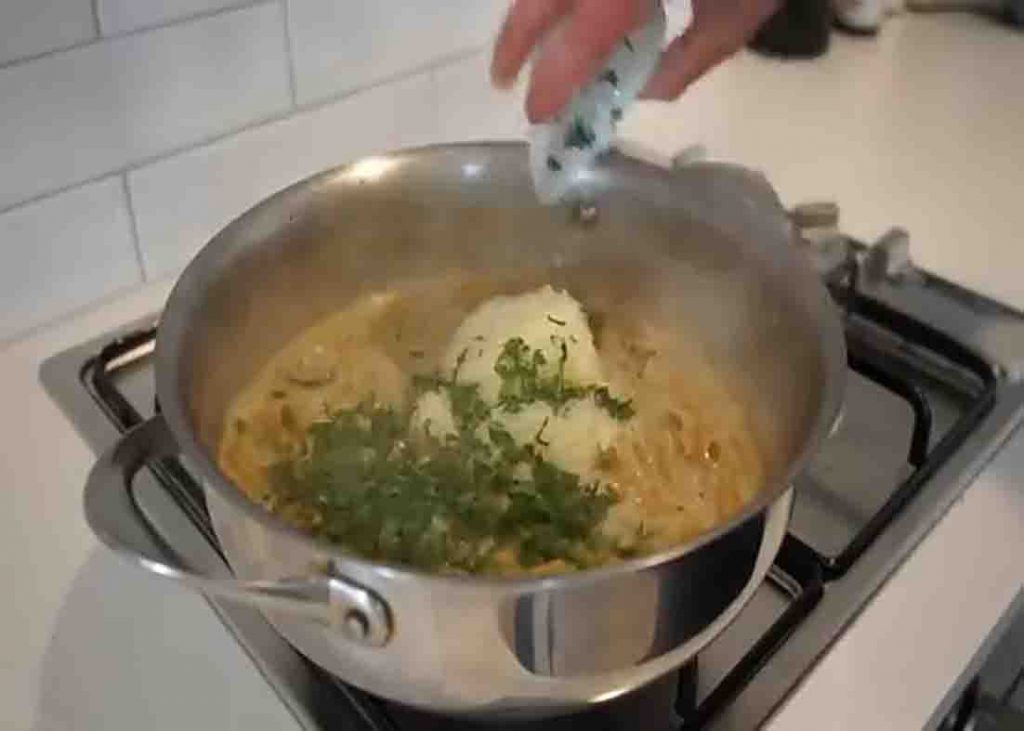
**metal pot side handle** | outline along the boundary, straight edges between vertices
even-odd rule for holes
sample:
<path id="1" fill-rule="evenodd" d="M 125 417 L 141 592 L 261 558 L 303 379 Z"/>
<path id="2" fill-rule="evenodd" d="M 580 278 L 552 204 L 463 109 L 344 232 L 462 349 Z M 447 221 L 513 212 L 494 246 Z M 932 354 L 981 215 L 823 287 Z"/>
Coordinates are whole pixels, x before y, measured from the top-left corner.
<path id="1" fill-rule="evenodd" d="M 167 545 L 137 507 L 132 491 L 133 478 L 148 461 L 177 455 L 178 448 L 163 418 L 158 415 L 131 430 L 101 455 L 88 476 L 84 496 L 85 514 L 91 529 L 104 544 L 133 563 L 157 575 L 178 581 L 206 594 L 241 601 L 266 610 L 287 613 L 335 627 L 348 639 L 360 645 L 378 647 L 386 644 L 392 633 L 392 621 L 387 605 L 372 592 L 347 580 L 327 575 L 268 581 L 246 581 L 206 577 L 193 573 L 182 565 L 169 563 Z"/>

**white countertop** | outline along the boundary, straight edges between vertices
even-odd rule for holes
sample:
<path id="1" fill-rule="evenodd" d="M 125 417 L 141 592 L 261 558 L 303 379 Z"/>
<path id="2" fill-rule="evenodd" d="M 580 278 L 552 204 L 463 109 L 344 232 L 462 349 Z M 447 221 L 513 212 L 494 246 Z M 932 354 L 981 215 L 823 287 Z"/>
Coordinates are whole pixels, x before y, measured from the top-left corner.
<path id="1" fill-rule="evenodd" d="M 1024 149 L 1017 138 L 1024 127 L 1024 100 L 1016 77 L 1024 66 L 1024 39 L 979 20 L 915 19 L 887 26 L 880 43 L 840 40 L 827 60 L 781 66 L 748 56 L 708 78 L 673 108 L 642 110 L 629 123 L 631 135 L 668 152 L 701 140 L 715 155 L 766 169 L 787 202 L 830 197 L 842 203 L 845 229 L 870 238 L 895 222 L 910 227 L 918 260 L 960 281 L 1024 306 L 1020 228 Z M 0 349 L 0 454 L 6 478 L 0 505 L 0 582 L 7 588 L 0 632 L 0 726 L 15 729 L 288 729 L 295 723 L 201 599 L 122 564 L 98 546 L 81 517 L 81 489 L 92 455 L 36 381 L 43 358 L 160 307 L 169 284 L 159 281 Z M 1018 435 L 942 520 L 777 714 L 772 729 L 841 728 L 914 728 L 922 725 L 1020 595 L 1024 581 L 1024 437 Z"/>

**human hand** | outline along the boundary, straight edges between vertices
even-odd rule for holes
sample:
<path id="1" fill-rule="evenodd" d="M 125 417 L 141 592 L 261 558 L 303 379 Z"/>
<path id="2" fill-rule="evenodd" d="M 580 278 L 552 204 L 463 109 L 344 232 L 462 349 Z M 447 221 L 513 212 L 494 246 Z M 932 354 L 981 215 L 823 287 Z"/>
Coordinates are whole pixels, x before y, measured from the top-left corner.
<path id="1" fill-rule="evenodd" d="M 546 122 L 563 108 L 577 90 L 597 74 L 605 60 L 622 38 L 646 20 L 650 0 L 514 0 L 501 29 L 492 59 L 491 75 L 496 86 L 507 86 L 512 83 L 535 46 L 544 41 L 532 70 L 526 103 L 527 115 L 531 122 Z M 781 0 L 692 0 L 693 22 L 685 32 L 669 44 L 641 96 L 668 101 L 678 97 L 687 86 L 714 66 L 740 49 L 777 8 Z"/>

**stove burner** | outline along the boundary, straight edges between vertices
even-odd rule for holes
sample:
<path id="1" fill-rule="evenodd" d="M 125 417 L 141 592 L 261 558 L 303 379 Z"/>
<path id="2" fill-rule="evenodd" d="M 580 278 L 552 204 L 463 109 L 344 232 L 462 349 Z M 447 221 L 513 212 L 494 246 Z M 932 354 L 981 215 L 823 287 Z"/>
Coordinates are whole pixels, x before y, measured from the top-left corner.
<path id="1" fill-rule="evenodd" d="M 906 463 L 913 469 L 896 487 L 880 507 L 839 552 L 819 555 L 829 580 L 842 576 L 864 552 L 906 504 L 927 482 L 984 418 L 994 404 L 997 381 L 995 373 L 989 364 L 944 334 L 922 323 L 912 320 L 884 305 L 858 294 L 846 294 L 848 359 L 850 369 L 900 397 L 908 403 L 913 413 L 913 422 Z M 961 387 L 956 395 L 962 404 L 962 411 L 939 439 L 935 439 L 933 410 L 923 388 L 930 375 L 900 348 L 880 348 L 861 335 L 856 321 L 870 323 L 870 327 L 883 328 L 889 336 L 928 350 L 932 356 L 959 370 L 965 381 L 976 380 L 973 384 Z"/>

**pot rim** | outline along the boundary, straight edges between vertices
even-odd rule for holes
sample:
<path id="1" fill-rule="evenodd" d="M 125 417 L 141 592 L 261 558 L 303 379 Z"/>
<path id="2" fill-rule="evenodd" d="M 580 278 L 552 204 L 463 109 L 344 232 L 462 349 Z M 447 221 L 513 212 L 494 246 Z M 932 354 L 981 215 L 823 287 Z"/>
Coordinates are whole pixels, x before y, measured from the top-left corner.
<path id="1" fill-rule="evenodd" d="M 824 364 L 825 381 L 821 403 L 805 442 L 779 479 L 764 486 L 758 495 L 731 519 L 675 547 L 618 563 L 549 576 L 523 577 L 431 573 L 400 563 L 367 560 L 340 546 L 301 531 L 247 497 L 218 467 L 214 458 L 200 444 L 192 428 L 185 404 L 176 397 L 177 368 L 197 293 L 203 289 L 202 279 L 210 264 L 221 261 L 227 248 L 219 245 L 259 213 L 283 205 L 370 160 L 376 161 L 404 157 L 501 149 L 526 151 L 526 143 L 509 141 L 490 142 L 445 143 L 414 147 L 362 158 L 312 175 L 260 201 L 222 228 L 190 262 L 175 283 L 158 324 L 156 343 L 156 389 L 164 417 L 176 444 L 191 466 L 197 469 L 205 487 L 213 487 L 222 498 L 267 529 L 284 534 L 308 546 L 311 552 L 331 558 L 332 572 L 341 577 L 374 573 L 395 580 L 425 580 L 436 584 L 524 593 L 588 585 L 671 562 L 690 554 L 765 511 L 790 489 L 793 477 L 801 471 L 829 433 L 841 408 L 846 374 L 846 345 L 839 317 L 823 317 L 820 350 Z M 642 167 L 647 175 L 661 178 L 671 185 L 672 172 L 662 168 L 614 155 L 604 163 L 610 169 L 624 164 Z M 795 265 L 812 279 L 825 306 L 833 308 L 829 294 L 808 261 L 793 250 Z"/>

